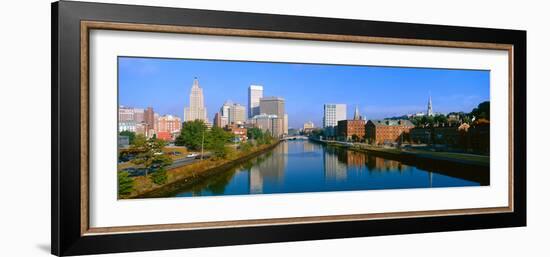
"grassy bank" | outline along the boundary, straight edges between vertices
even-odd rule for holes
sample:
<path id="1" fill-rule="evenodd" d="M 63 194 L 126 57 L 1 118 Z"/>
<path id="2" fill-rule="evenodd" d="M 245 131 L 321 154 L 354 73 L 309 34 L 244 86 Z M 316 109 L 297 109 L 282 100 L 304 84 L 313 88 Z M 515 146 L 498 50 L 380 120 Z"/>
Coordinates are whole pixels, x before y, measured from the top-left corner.
<path id="1" fill-rule="evenodd" d="M 272 144 L 256 146 L 247 151 L 236 151 L 232 153 L 225 159 L 208 159 L 173 169 L 167 170 L 167 180 L 165 184 L 161 185 L 154 184 L 150 179 L 144 176 L 134 178 L 134 185 L 132 193 L 121 198 L 142 198 L 161 197 L 169 194 L 175 189 L 186 185 L 190 185 L 205 178 L 216 174 L 244 161 L 259 155 L 275 147 L 280 142 L 276 142 Z"/>
<path id="2" fill-rule="evenodd" d="M 362 144 L 356 144 L 353 146 L 337 142 L 325 142 L 327 145 L 347 148 L 351 150 L 361 151 L 377 155 L 383 155 L 386 157 L 393 157 L 398 159 L 405 157 L 409 158 L 414 157 L 418 159 L 431 160 L 450 162 L 454 162 L 464 164 L 489 167 L 490 161 L 489 156 L 464 153 L 446 152 L 440 152 L 416 149 L 409 149 L 387 148 Z"/>

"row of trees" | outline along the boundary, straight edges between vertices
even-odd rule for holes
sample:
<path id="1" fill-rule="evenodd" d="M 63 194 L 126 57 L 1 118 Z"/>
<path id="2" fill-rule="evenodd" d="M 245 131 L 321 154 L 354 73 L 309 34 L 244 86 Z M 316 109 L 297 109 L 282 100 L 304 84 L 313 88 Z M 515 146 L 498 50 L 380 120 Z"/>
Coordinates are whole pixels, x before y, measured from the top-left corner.
<path id="1" fill-rule="evenodd" d="M 271 144 L 272 143 L 274 139 L 271 134 L 270 130 L 265 131 L 265 132 L 258 128 L 251 128 L 247 130 L 247 136 L 249 140 L 254 142 L 259 145 L 267 144 Z"/>
<path id="2" fill-rule="evenodd" d="M 196 120 L 194 121 L 189 121 L 184 123 L 179 136 L 175 139 L 175 145 L 180 146 L 185 146 L 188 150 L 195 151 L 208 150 L 217 158 L 226 158 L 230 150 L 225 144 L 230 143 L 233 138 L 232 134 L 218 127 L 214 127 L 208 131 L 206 124 L 200 120 Z"/>
<path id="3" fill-rule="evenodd" d="M 490 121 L 490 101 L 486 101 L 481 103 L 469 113 L 461 112 L 452 112 L 447 115 L 439 114 L 432 116 L 426 116 L 414 117 L 410 118 L 411 122 L 416 126 L 432 126 L 435 124 L 445 124 L 451 122 L 458 122 L 471 124 L 475 120 L 483 120 Z M 456 117 L 456 121 L 449 120 L 449 117 L 452 115 Z"/>

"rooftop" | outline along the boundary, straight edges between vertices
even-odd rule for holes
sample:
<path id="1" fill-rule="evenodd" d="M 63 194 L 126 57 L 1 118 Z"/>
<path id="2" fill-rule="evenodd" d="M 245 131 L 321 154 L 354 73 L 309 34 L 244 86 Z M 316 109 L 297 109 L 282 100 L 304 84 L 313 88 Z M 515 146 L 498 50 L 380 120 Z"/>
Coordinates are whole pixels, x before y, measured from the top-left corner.
<path id="1" fill-rule="evenodd" d="M 368 120 L 370 121 L 376 126 L 407 126 L 414 127 L 414 124 L 409 120 L 399 119 L 401 120 L 391 120 L 387 119 L 385 120 Z"/>
<path id="2" fill-rule="evenodd" d="M 260 101 L 273 101 L 277 100 L 280 101 L 284 101 L 284 98 L 280 97 L 272 96 L 268 96 L 260 98 Z"/>

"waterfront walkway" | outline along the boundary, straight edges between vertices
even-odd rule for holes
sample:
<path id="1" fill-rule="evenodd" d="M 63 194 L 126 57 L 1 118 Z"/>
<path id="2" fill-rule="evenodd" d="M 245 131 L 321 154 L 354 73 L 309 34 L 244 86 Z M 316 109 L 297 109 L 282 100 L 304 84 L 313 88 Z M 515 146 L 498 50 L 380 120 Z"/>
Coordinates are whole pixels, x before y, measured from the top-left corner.
<path id="1" fill-rule="evenodd" d="M 465 153 L 449 152 L 442 152 L 411 148 L 403 148 L 391 147 L 375 146 L 364 143 L 357 143 L 329 140 L 324 140 L 313 138 L 308 139 L 325 144 L 348 148 L 352 150 L 362 150 L 373 153 L 392 155 L 399 157 L 411 155 L 417 158 L 437 160 L 451 162 L 456 162 L 464 164 L 483 166 L 489 166 L 490 162 L 490 159 L 488 155 L 482 155 Z"/>

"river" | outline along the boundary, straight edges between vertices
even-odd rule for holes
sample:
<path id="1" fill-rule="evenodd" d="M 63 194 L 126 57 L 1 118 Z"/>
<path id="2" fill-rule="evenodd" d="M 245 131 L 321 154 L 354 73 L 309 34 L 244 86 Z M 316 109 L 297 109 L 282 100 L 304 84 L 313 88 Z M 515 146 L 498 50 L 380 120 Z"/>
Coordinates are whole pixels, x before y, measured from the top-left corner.
<path id="1" fill-rule="evenodd" d="M 270 151 L 189 187 L 183 188 L 173 195 L 179 197 L 221 195 L 237 195 L 283 193 L 316 192 L 358 190 L 389 189 L 474 186 L 484 185 L 484 182 L 477 181 L 451 174 L 460 174 L 460 171 L 453 170 L 453 167 L 431 166 L 421 162 L 417 165 L 405 164 L 399 161 L 387 159 L 364 153 L 336 147 L 329 146 L 306 140 L 297 140 L 282 142 Z"/>

